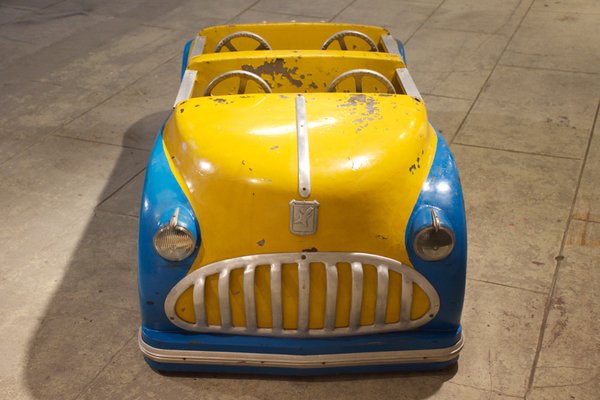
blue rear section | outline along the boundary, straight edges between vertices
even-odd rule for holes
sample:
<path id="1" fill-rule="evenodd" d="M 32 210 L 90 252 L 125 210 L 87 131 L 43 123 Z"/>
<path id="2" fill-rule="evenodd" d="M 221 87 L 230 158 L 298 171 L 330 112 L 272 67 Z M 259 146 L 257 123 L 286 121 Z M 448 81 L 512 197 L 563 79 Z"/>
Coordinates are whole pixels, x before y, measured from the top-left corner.
<path id="1" fill-rule="evenodd" d="M 179 207 L 179 224 L 185 226 L 192 233 L 200 233 L 199 227 L 189 202 L 172 173 L 165 154 L 161 132 L 157 138 L 148 163 L 143 192 L 141 206 L 139 231 L 138 282 L 142 320 L 142 327 L 166 331 L 175 331 L 180 329 L 174 326 L 167 318 L 164 312 L 164 304 L 166 296 L 176 283 L 185 276 L 197 254 L 201 239 L 198 234 L 196 238 L 196 248 L 193 254 L 184 261 L 176 262 L 168 261 L 159 256 L 153 245 L 153 237 L 161 225 L 167 223 L 174 210 Z"/>
<path id="2" fill-rule="evenodd" d="M 403 44 L 400 40 L 396 39 L 396 42 L 398 46 L 399 51 L 405 65 L 407 65 L 405 50 Z"/>
<path id="3" fill-rule="evenodd" d="M 189 55 L 191 47 L 193 40 L 189 40 L 185 45 L 182 57 L 180 79 L 182 79 L 186 69 L 188 62 Z"/>

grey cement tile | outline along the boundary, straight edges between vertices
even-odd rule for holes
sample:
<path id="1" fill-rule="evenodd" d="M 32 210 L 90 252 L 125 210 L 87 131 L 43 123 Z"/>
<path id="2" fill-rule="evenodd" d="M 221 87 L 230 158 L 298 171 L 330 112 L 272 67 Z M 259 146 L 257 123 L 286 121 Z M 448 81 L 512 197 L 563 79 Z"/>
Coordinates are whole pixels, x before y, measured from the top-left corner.
<path id="1" fill-rule="evenodd" d="M 600 276 L 598 272 L 600 265 L 600 223 L 573 220 L 569 229 L 563 254 L 565 258 L 561 263 L 554 292 L 532 390 L 527 399 L 596 399 L 600 390 L 600 340 L 597 333 L 600 329 L 600 295 L 597 289 L 600 284 Z"/>
<path id="2" fill-rule="evenodd" d="M 547 292 L 551 284 L 555 263 L 577 183 L 576 177 L 580 169 L 580 161 L 470 147 L 454 144 L 452 148 L 459 168 L 465 199 L 468 229 L 469 253 L 469 277 L 541 292 Z"/>
<path id="3" fill-rule="evenodd" d="M 67 229 L 76 230 L 73 224 L 88 217 L 91 207 L 74 201 L 70 201 L 41 193 L 33 194 L 26 188 L 20 188 L 14 185 L 2 184 L 2 189 L 0 195 L 0 207 L 3 211 L 3 223 L 12 228 L 0 230 L 0 240 L 2 247 L 0 254 L 0 273 L 4 279 L 0 283 L 1 287 L 7 282 L 9 276 L 22 276 L 22 266 L 28 265 L 34 253 L 50 245 L 61 234 Z M 15 282 L 11 282 L 11 287 L 2 288 L 3 302 L 7 302 L 8 294 L 13 290 L 19 290 L 19 285 L 14 286 Z M 35 283 L 37 277 L 28 275 L 23 278 Z M 5 311 L 11 313 L 11 306 L 5 309 L 0 308 L 0 314 Z"/>
<path id="4" fill-rule="evenodd" d="M 437 96 L 428 94 L 424 94 L 424 98 L 428 114 L 429 119 L 443 136 L 448 143 L 452 141 L 459 127 L 466 115 L 472 103 L 470 100 L 458 99 Z"/>
<path id="5" fill-rule="evenodd" d="M 37 142 L 66 122 L 94 106 L 103 98 L 93 91 L 84 91 L 75 87 L 65 87 L 37 82 L 20 81 L 15 83 L 1 85 L 0 106 L 2 112 L 0 116 L 0 165 L 9 159 Z"/>
<path id="6" fill-rule="evenodd" d="M 288 22 L 292 21 L 301 22 L 317 22 L 322 21 L 322 18 L 307 16 L 276 13 L 268 12 L 266 11 L 249 9 L 247 10 L 237 17 L 231 20 L 230 23 L 236 24 L 253 23 L 266 21 L 267 22 Z"/>
<path id="7" fill-rule="evenodd" d="M 117 16 L 143 8 L 152 7 L 153 4 L 147 0 L 130 0 L 126 1 L 114 0 L 105 0 L 101 1 L 93 0 L 62 0 L 54 5 L 48 7 L 47 11 L 52 12 L 81 12 L 94 15 Z"/>
<path id="8" fill-rule="evenodd" d="M 70 62 L 62 68 L 54 70 L 40 80 L 63 86 L 72 85 L 102 93 L 112 94 L 125 87 L 150 71 L 172 58 L 179 58 L 186 39 L 182 33 L 162 28 L 143 26 L 138 26 L 104 45 L 84 54 Z"/>
<path id="9" fill-rule="evenodd" d="M 499 66 L 494 72 L 470 114 L 464 127 L 456 138 L 456 142 L 496 148 L 576 158 L 583 158 L 594 119 L 600 88 L 600 81 L 587 74 L 529 69 Z"/>
<path id="10" fill-rule="evenodd" d="M 507 40 L 505 36 L 481 33 L 434 29 L 421 29 L 411 38 L 406 48 L 408 62 L 411 73 L 420 91 L 427 93 L 460 98 L 475 99 L 499 58 Z"/>
<path id="11" fill-rule="evenodd" d="M 37 46 L 29 43 L 7 39 L 0 36 L 0 52 L 2 52 L 2 57 L 0 60 L 0 70 L 6 66 L 14 62 L 25 55 L 28 54 L 36 50 Z M 2 82 L 2 77 L 0 77 L 0 82 Z"/>
<path id="12" fill-rule="evenodd" d="M 427 19 L 431 15 L 438 5 L 439 1 L 422 2 L 400 1 L 391 2 L 384 0 L 358 0 L 353 3 L 333 20 L 337 22 L 343 22 L 383 26 L 387 27 L 394 37 L 406 42 Z M 412 58 L 409 52 L 407 55 L 409 63 Z"/>
<path id="13" fill-rule="evenodd" d="M 32 398 L 55 399 L 75 398 L 94 378 L 111 359 L 130 339 L 136 335 L 138 322 L 134 313 L 100 305 L 101 306 L 91 306 L 84 312 L 76 314 L 63 314 L 47 315 L 36 331 L 29 345 L 24 379 Z M 13 334 L 19 334 L 16 329 Z"/>
<path id="14" fill-rule="evenodd" d="M 22 19 L 35 13 L 31 10 L 11 7 L 0 4 L 0 25 L 17 21 Z"/>
<path id="15" fill-rule="evenodd" d="M 500 64 L 594 73 L 600 73 L 600 24 L 598 24 L 598 15 L 562 12 L 561 13 L 551 12 L 530 11 L 525 18 L 505 52 L 500 62 Z M 598 82 L 598 76 L 590 77 Z"/>
<path id="16" fill-rule="evenodd" d="M 55 266 L 64 270 L 59 286 L 46 307 L 46 315 L 63 314 L 78 314 L 85 313 L 87 309 L 99 306 L 132 311 L 136 322 L 139 308 L 137 288 L 137 252 L 138 218 L 97 211 L 89 220 L 85 231 L 75 241 L 69 232 L 65 232 L 57 243 L 40 252 L 28 266 L 28 270 L 41 278 L 45 276 L 48 266 Z M 62 254 L 70 254 L 67 264 L 63 264 Z"/>
<path id="17" fill-rule="evenodd" d="M 58 3 L 63 0 L 2 0 L 1 4 L 4 5 L 11 6 L 16 8 L 33 9 L 42 9 L 50 6 L 54 4 Z"/>
<path id="18" fill-rule="evenodd" d="M 56 135 L 79 138 L 96 142 L 105 143 L 150 150 L 162 125 L 170 112 L 179 87 L 180 63 L 180 57 L 175 57 L 168 62 L 160 66 L 133 84 L 93 109 L 70 122 L 56 132 Z"/>
<path id="19" fill-rule="evenodd" d="M 76 32 L 83 30 L 92 25 L 105 21 L 107 17 L 74 12 L 56 13 L 47 12 L 45 13 L 34 13 L 27 16 L 16 21 L 0 25 L 0 36 L 10 39 L 23 41 L 35 44 L 36 43 L 47 45 L 51 43 L 62 39 Z"/>
<path id="20" fill-rule="evenodd" d="M 579 189 L 573 213 L 573 217 L 577 219 L 600 222 L 600 185 L 598 184 L 600 181 L 600 120 L 597 120 L 590 146 Z"/>
<path id="21" fill-rule="evenodd" d="M 288 14 L 295 15 L 299 15 L 310 16 L 324 19 L 328 19 L 332 18 L 352 2 L 352 0 L 331 0 L 326 2 L 317 0 L 297 1 L 260 0 L 257 4 L 251 7 L 255 10 Z"/>
<path id="22" fill-rule="evenodd" d="M 528 8 L 520 7 L 522 1 L 516 0 L 446 0 L 426 24 L 425 27 L 432 28 L 451 29 L 485 33 L 494 33 L 510 35 Z M 525 1 L 526 4 L 532 1 Z"/>
<path id="23" fill-rule="evenodd" d="M 149 153 L 143 150 L 125 149 L 121 147 L 52 136 L 45 139 L 20 156 L 2 165 L 0 169 L 0 177 L 3 187 L 15 187 L 21 190 L 28 190 L 31 196 L 42 195 L 65 201 L 65 205 L 76 205 L 93 206 L 115 191 L 144 168 Z"/>
<path id="24" fill-rule="evenodd" d="M 83 392 L 81 399 L 102 399 L 118 397 L 127 398 L 163 398 L 196 399 L 201 392 L 203 398 L 228 400 L 239 399 L 299 399 L 316 398 L 337 399 L 360 398 L 397 399 L 400 392 L 402 399 L 456 399 L 466 400 L 485 399 L 502 400 L 511 398 L 497 393 L 446 382 L 452 373 L 447 371 L 419 374 L 375 374 L 340 376 L 317 378 L 279 378 L 264 376 L 198 374 L 194 375 L 161 375 L 151 370 L 144 362 L 135 340 L 132 340 L 110 363 L 89 388 Z"/>
<path id="25" fill-rule="evenodd" d="M 459 361 L 457 374 L 452 378 L 452 382 L 479 388 L 508 395 L 522 397 L 527 389 L 528 380 L 535 354 L 539 331 L 541 326 L 546 295 L 524 290 L 471 280 L 468 281 L 462 320 L 465 336 L 465 345 Z M 469 275 L 473 276 L 472 271 L 480 266 L 471 261 Z"/>
<path id="26" fill-rule="evenodd" d="M 199 1 L 191 0 L 186 0 L 151 18 L 148 18 L 145 23 L 155 26 L 160 26 L 185 32 L 187 36 L 185 40 L 193 38 L 198 31 L 207 26 L 225 24 L 227 21 L 248 9 L 256 0 L 225 0 L 216 2 L 208 0 Z"/>
<path id="27" fill-rule="evenodd" d="M 145 177 L 145 171 L 143 171 L 134 178 L 105 201 L 98 206 L 96 210 L 105 211 L 116 214 L 132 216 L 133 217 L 139 218 L 141 198 Z"/>
<path id="28" fill-rule="evenodd" d="M 564 12 L 572 12 L 588 14 L 600 14 L 600 3 L 595 0 L 571 0 L 567 1 L 563 0 L 535 0 L 532 6 L 532 10 L 537 11 Z"/>

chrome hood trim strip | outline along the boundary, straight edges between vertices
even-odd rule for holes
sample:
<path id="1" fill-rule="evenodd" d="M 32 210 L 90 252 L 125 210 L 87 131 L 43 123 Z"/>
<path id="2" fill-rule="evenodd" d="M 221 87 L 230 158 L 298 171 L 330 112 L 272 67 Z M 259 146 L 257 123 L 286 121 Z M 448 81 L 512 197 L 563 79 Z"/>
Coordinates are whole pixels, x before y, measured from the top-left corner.
<path id="1" fill-rule="evenodd" d="M 311 191 L 310 166 L 307 120 L 306 111 L 306 98 L 299 93 L 296 97 L 296 121 L 297 137 L 298 159 L 298 189 L 301 197 L 306 198 L 310 196 Z"/>

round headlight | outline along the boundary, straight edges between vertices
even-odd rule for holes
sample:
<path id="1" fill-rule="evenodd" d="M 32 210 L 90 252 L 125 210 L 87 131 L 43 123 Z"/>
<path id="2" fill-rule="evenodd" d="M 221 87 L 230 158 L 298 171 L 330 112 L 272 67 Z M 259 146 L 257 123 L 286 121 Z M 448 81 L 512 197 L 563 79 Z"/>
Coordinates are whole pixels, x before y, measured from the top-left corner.
<path id="1" fill-rule="evenodd" d="M 415 236 L 413 246 L 416 253 L 420 258 L 429 261 L 438 261 L 447 257 L 452 251 L 454 247 L 454 235 L 452 231 L 444 226 L 440 226 L 440 221 L 437 214 L 433 209 L 431 212 L 432 224 L 421 229 Z"/>
<path id="2" fill-rule="evenodd" d="M 188 257 L 193 253 L 195 245 L 195 240 L 191 232 L 182 226 L 178 225 L 167 224 L 160 228 L 153 238 L 153 243 L 156 250 L 160 256 L 170 261 L 181 261 Z"/>

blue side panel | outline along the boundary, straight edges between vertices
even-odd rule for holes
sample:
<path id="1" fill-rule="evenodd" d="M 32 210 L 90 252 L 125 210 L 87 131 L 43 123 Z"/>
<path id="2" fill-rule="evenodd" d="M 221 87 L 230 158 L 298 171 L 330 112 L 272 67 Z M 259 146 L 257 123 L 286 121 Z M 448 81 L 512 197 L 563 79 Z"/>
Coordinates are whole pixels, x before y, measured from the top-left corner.
<path id="1" fill-rule="evenodd" d="M 142 199 L 140 216 L 138 258 L 139 263 L 138 276 L 138 282 L 142 320 L 142 326 L 154 329 L 167 330 L 180 330 L 168 321 L 163 309 L 165 298 L 174 285 L 185 276 L 197 254 L 200 241 L 198 224 L 189 202 L 172 173 L 165 155 L 161 131 L 158 136 L 148 163 Z M 179 217 L 179 223 L 187 227 L 196 237 L 197 246 L 193 254 L 185 260 L 180 262 L 174 262 L 168 261 L 159 256 L 153 245 L 153 236 L 161 225 L 168 222 L 169 218 L 178 206 L 180 210 Z"/>
<path id="2" fill-rule="evenodd" d="M 407 65 L 405 50 L 403 44 L 400 40 L 396 39 L 396 40 L 400 54 L 402 58 L 405 65 Z"/>
<path id="3" fill-rule="evenodd" d="M 455 329 L 460 326 L 460 319 L 463 303 L 466 277 L 467 237 L 463 195 L 456 165 L 453 157 L 444 138 L 436 131 L 438 138 L 436 153 L 429 175 L 424 184 L 408 224 L 405 240 L 409 257 L 415 269 L 425 276 L 435 288 L 439 295 L 441 307 L 436 317 L 422 328 L 437 330 Z M 455 247 L 449 256 L 441 261 L 431 262 L 420 259 L 415 253 L 413 247 L 413 226 L 419 224 L 416 220 L 419 215 L 424 215 L 420 211 L 428 207 L 433 207 L 441 211 L 455 233 Z"/>
<path id="4" fill-rule="evenodd" d="M 181 68 L 181 74 L 180 79 L 182 79 L 186 69 L 188 61 L 189 55 L 189 54 L 193 40 L 189 40 L 185 45 L 182 57 Z"/>

